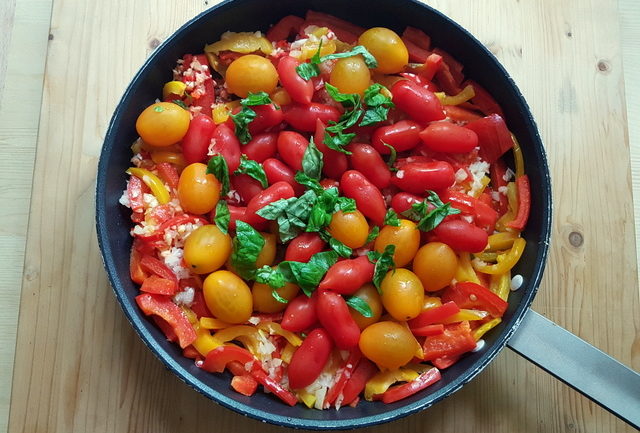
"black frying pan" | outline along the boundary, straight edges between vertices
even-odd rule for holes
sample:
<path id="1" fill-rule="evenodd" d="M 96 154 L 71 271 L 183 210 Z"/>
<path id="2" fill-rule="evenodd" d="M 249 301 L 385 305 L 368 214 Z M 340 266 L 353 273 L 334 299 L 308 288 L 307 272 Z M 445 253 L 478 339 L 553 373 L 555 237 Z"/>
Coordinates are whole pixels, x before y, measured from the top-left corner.
<path id="1" fill-rule="evenodd" d="M 187 23 L 156 49 L 133 79 L 116 109 L 108 129 L 99 163 L 96 204 L 98 237 L 105 266 L 116 295 L 128 318 L 147 346 L 180 378 L 199 392 L 228 408 L 257 419 L 284 426 L 314 429 L 343 429 L 367 426 L 400 418 L 431 406 L 459 389 L 473 378 L 507 345 L 633 425 L 640 426 L 640 376 L 591 346 L 529 309 L 541 279 L 547 257 L 551 226 L 551 186 L 545 152 L 533 118 L 523 97 L 504 69 L 487 49 L 464 29 L 437 11 L 413 0 L 281 0 L 276 2 L 260 0 L 228 0 L 208 10 Z M 118 200 L 126 185 L 125 171 L 129 164 L 131 143 L 136 139 L 135 121 L 139 113 L 158 97 L 163 84 L 170 80 L 175 61 L 186 53 L 201 52 L 204 44 L 216 41 L 224 31 L 264 30 L 287 14 L 303 15 L 309 9 L 327 12 L 365 27 L 384 26 L 400 32 L 407 26 L 419 27 L 432 37 L 433 44 L 449 52 L 464 64 L 466 76 L 477 81 L 491 93 L 504 109 L 508 125 L 520 141 L 532 187 L 532 212 L 526 232 L 527 247 L 514 272 L 524 277 L 524 287 L 512 294 L 502 324 L 484 336 L 486 344 L 483 350 L 470 354 L 442 373 L 442 380 L 414 396 L 393 404 L 363 401 L 355 408 L 345 407 L 338 410 L 310 410 L 298 405 L 291 408 L 274 399 L 271 395 L 259 393 L 249 398 L 235 392 L 229 388 L 230 376 L 210 374 L 194 366 L 193 361 L 183 357 L 179 348 L 166 340 L 161 331 L 140 312 L 133 298 L 139 291 L 129 278 L 130 222 L 128 209 L 119 205 Z"/>

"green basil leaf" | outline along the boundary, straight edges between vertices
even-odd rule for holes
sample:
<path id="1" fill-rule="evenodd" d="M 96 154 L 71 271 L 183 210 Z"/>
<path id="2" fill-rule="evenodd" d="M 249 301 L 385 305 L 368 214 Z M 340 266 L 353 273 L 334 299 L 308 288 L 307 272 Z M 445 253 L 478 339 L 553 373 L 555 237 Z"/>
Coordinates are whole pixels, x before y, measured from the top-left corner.
<path id="1" fill-rule="evenodd" d="M 236 272 L 243 278 L 248 279 L 253 279 L 256 268 L 256 263 L 258 256 L 265 244 L 265 240 L 261 234 L 250 225 L 240 220 L 236 221 L 236 235 L 233 241 L 233 251 L 231 257 L 232 265 Z"/>
<path id="2" fill-rule="evenodd" d="M 387 225 L 398 227 L 400 226 L 400 221 L 396 212 L 391 208 L 387 211 L 387 212 L 384 219 L 384 224 Z"/>
<path id="3" fill-rule="evenodd" d="M 377 226 L 374 226 L 374 227 L 369 234 L 366 240 L 365 244 L 367 244 L 369 243 L 378 237 L 380 230 L 381 229 Z"/>
<path id="4" fill-rule="evenodd" d="M 322 192 L 318 197 L 311 210 L 306 229 L 307 232 L 314 232 L 319 231 L 330 224 L 338 199 L 339 193 L 337 188 L 333 187 Z"/>
<path id="5" fill-rule="evenodd" d="M 296 71 L 298 75 L 302 78 L 307 81 L 313 77 L 320 75 L 320 69 L 316 63 L 302 63 L 296 67 Z"/>
<path id="6" fill-rule="evenodd" d="M 319 151 L 312 138 L 311 137 L 309 144 L 305 150 L 302 161 L 302 167 L 305 174 L 311 178 L 319 180 L 320 179 L 323 165 L 323 154 Z"/>
<path id="7" fill-rule="evenodd" d="M 251 134 L 249 133 L 248 126 L 255 118 L 257 116 L 256 112 L 247 106 L 243 106 L 240 112 L 236 114 L 231 114 L 231 117 L 235 125 L 235 134 L 239 140 L 243 144 L 247 144 L 251 139 Z"/>
<path id="8" fill-rule="evenodd" d="M 229 192 L 230 188 L 229 173 L 228 167 L 226 161 L 222 155 L 215 155 L 209 160 L 207 168 L 206 174 L 213 174 L 220 183 L 221 185 L 221 195 L 226 196 Z"/>
<path id="9" fill-rule="evenodd" d="M 374 107 L 372 108 L 367 108 L 365 111 L 359 126 L 367 126 L 375 124 L 387 120 L 388 113 L 390 108 L 382 107 Z"/>
<path id="10" fill-rule="evenodd" d="M 353 107 L 357 106 L 360 102 L 360 95 L 356 94 L 349 94 L 341 93 L 338 88 L 334 86 L 329 83 L 325 83 L 325 88 L 328 94 L 336 101 L 341 103 L 345 107 Z"/>
<path id="11" fill-rule="evenodd" d="M 434 191 L 427 191 L 428 197 L 423 202 L 413 204 L 411 208 L 401 214 L 417 222 L 417 228 L 423 231 L 427 232 L 432 230 L 436 227 L 449 215 L 459 214 L 461 210 L 451 207 L 450 203 L 444 204 L 439 197 Z M 429 212 L 429 204 L 434 208 Z"/>
<path id="12" fill-rule="evenodd" d="M 188 108 L 184 102 L 181 100 L 178 99 L 170 101 L 177 105 L 186 110 L 188 110 Z"/>
<path id="13" fill-rule="evenodd" d="M 350 133 L 344 134 L 341 129 L 333 135 L 330 135 L 325 129 L 325 133 L 323 143 L 327 145 L 327 147 L 333 150 L 349 155 L 353 153 L 345 149 L 345 145 L 346 146 L 355 138 L 356 134 L 354 133 Z"/>
<path id="14" fill-rule="evenodd" d="M 286 283 L 284 276 L 277 268 L 273 268 L 267 265 L 255 270 L 255 281 L 260 283 L 269 285 L 271 288 L 275 289 L 283 287 Z"/>
<path id="15" fill-rule="evenodd" d="M 352 254 L 352 249 L 337 239 L 331 236 L 331 235 L 328 231 L 323 229 L 319 233 L 320 237 L 326 242 L 328 243 L 332 250 L 333 250 L 340 256 L 345 258 L 349 258 Z"/>
<path id="16" fill-rule="evenodd" d="M 346 52 L 336 53 L 327 55 L 320 58 L 320 63 L 329 60 L 351 57 L 358 55 L 362 55 L 366 65 L 372 69 L 377 67 L 377 62 L 375 58 L 364 46 L 359 45 L 353 47 L 350 51 Z"/>
<path id="17" fill-rule="evenodd" d="M 377 82 L 367 88 L 364 93 L 364 102 L 367 108 L 364 113 L 363 118 L 359 125 L 362 126 L 367 126 L 387 120 L 389 110 L 395 106 L 390 98 L 381 93 L 381 90 L 386 88 Z"/>
<path id="18" fill-rule="evenodd" d="M 397 172 L 398 170 L 394 165 L 397 158 L 397 152 L 395 148 L 391 145 L 387 143 L 383 142 L 382 143 L 383 145 L 388 148 L 390 152 L 390 156 L 388 160 L 387 161 L 387 167 L 388 165 L 390 171 L 393 172 Z"/>
<path id="19" fill-rule="evenodd" d="M 395 244 L 390 244 L 385 247 L 384 253 L 381 253 L 372 251 L 368 253 L 368 257 L 371 262 L 374 257 L 375 263 L 373 282 L 378 291 L 381 292 L 381 283 L 389 271 L 395 269 L 395 264 L 393 260 L 393 255 L 395 252 Z"/>
<path id="20" fill-rule="evenodd" d="M 278 268 L 284 276 L 285 280 L 293 283 L 299 286 L 307 296 L 311 296 L 312 292 L 315 290 L 327 271 L 338 260 L 338 254 L 333 251 L 319 252 L 312 256 L 308 263 L 289 261 L 284 261 L 279 264 Z"/>
<path id="21" fill-rule="evenodd" d="M 363 299 L 356 296 L 351 296 L 345 299 L 348 306 L 360 313 L 363 317 L 368 318 L 373 317 L 373 312 L 367 302 Z"/>
<path id="22" fill-rule="evenodd" d="M 278 302 L 285 304 L 286 304 L 290 301 L 280 296 L 276 289 L 273 289 L 272 292 L 272 297 Z"/>
<path id="23" fill-rule="evenodd" d="M 261 164 L 256 161 L 248 159 L 246 155 L 242 154 L 241 159 L 240 165 L 233 174 L 246 174 L 260 182 L 261 186 L 264 188 L 268 188 L 268 183 L 267 179 L 266 174 Z"/>
<path id="24" fill-rule="evenodd" d="M 355 200 L 351 198 L 343 197 L 338 197 L 338 200 L 335 209 L 335 211 L 341 210 L 344 213 L 351 213 L 356 211 L 357 209 Z"/>
<path id="25" fill-rule="evenodd" d="M 304 186 L 308 189 L 313 191 L 318 195 L 322 194 L 324 189 L 317 179 L 313 178 L 302 172 L 298 171 L 295 176 L 295 181 Z"/>
<path id="26" fill-rule="evenodd" d="M 261 92 L 254 93 L 249 93 L 247 97 L 241 100 L 241 104 L 244 106 L 249 106 L 266 105 L 272 102 L 267 92 Z"/>
<path id="27" fill-rule="evenodd" d="M 224 234 L 228 234 L 228 229 L 230 221 L 230 213 L 227 204 L 225 200 L 219 200 L 216 206 L 215 216 L 214 221 L 216 225 Z"/>
<path id="28" fill-rule="evenodd" d="M 281 215 L 285 213 L 286 209 L 294 202 L 299 198 L 296 197 L 285 199 L 280 199 L 274 202 L 270 203 L 257 211 L 256 214 L 266 219 L 271 220 L 277 220 Z"/>
<path id="29" fill-rule="evenodd" d="M 258 215 L 270 220 L 275 220 L 278 222 L 280 242 L 285 243 L 294 238 L 306 228 L 313 206 L 317 199 L 315 192 L 309 190 L 299 197 L 294 197 L 287 199 L 281 199 L 268 205 L 257 211 Z"/>

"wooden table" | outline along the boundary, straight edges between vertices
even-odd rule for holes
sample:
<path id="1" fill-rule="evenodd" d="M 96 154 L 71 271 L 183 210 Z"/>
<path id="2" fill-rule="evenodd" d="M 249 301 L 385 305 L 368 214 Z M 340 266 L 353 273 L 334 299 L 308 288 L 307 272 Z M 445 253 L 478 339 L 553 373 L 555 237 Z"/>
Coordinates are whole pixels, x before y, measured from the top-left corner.
<path id="1" fill-rule="evenodd" d="M 0 5 L 0 98 L 0 192 L 3 204 L 0 211 L 0 338 L 0 430 L 8 423 L 10 432 L 172 432 L 278 430 L 220 408 L 179 382 L 140 342 L 117 305 L 101 265 L 94 227 L 94 194 L 96 166 L 107 123 L 124 88 L 150 51 L 185 21 L 215 2 L 211 0 L 152 1 L 10 0 Z M 640 317 L 632 188 L 640 192 L 640 177 L 630 175 L 640 167 L 634 143 L 638 146 L 638 52 L 640 8 L 633 0 L 620 0 L 620 14 L 615 0 L 434 1 L 428 2 L 458 21 L 492 49 L 520 86 L 535 115 L 549 155 L 555 204 L 552 250 L 544 280 L 533 308 L 636 370 L 640 370 Z M 425 412 L 369 431 L 449 432 L 578 431 L 632 431 L 624 423 L 506 349 L 479 377 L 460 392 Z M 623 73 L 620 24 L 624 32 L 625 73 Z M 627 111 L 636 121 L 627 129 Z M 625 82 L 628 86 L 629 105 L 625 105 Z"/>

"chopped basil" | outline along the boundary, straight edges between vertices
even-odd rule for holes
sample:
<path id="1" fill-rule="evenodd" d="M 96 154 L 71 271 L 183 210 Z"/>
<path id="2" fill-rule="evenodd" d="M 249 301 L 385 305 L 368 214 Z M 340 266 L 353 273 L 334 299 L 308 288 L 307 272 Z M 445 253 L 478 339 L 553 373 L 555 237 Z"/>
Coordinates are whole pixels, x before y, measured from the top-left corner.
<path id="1" fill-rule="evenodd" d="M 260 182 L 261 186 L 264 188 L 268 188 L 268 183 L 267 179 L 266 174 L 261 164 L 256 161 L 248 159 L 246 155 L 242 154 L 240 164 L 238 168 L 233 174 L 246 174 Z"/>
<path id="2" fill-rule="evenodd" d="M 255 275 L 255 281 L 264 284 L 266 284 L 275 289 L 283 287 L 286 283 L 284 276 L 278 269 L 277 267 L 272 268 L 272 267 L 266 265 L 261 268 L 256 270 Z"/>
<path id="3" fill-rule="evenodd" d="M 327 251 L 314 254 L 307 263 L 291 261 L 283 261 L 278 265 L 278 269 L 283 275 L 285 280 L 293 283 L 299 286 L 307 296 L 311 296 L 312 292 L 315 290 L 327 271 L 338 260 L 338 254 L 333 251 Z"/>
<path id="4" fill-rule="evenodd" d="M 247 97 L 241 100 L 241 104 L 245 106 L 251 106 L 266 105 L 272 102 L 269 96 L 266 92 L 258 92 L 256 93 L 249 93 Z"/>
<path id="5" fill-rule="evenodd" d="M 312 190 L 318 195 L 323 193 L 324 189 L 317 179 L 313 178 L 302 172 L 298 171 L 295 176 L 295 181 L 304 186 L 308 189 Z"/>
<path id="6" fill-rule="evenodd" d="M 345 299 L 348 306 L 360 313 L 363 317 L 368 318 L 373 317 L 373 313 L 370 307 L 367 302 L 363 299 L 356 296 L 351 296 Z"/>
<path id="7" fill-rule="evenodd" d="M 413 204 L 411 208 L 403 212 L 402 215 L 417 222 L 417 228 L 423 231 L 427 232 L 432 230 L 442 222 L 446 216 L 451 215 L 459 214 L 461 210 L 451 207 L 450 203 L 444 204 L 439 197 L 434 191 L 427 191 L 428 196 L 423 202 Z M 429 212 L 429 207 L 430 203 L 434 208 Z"/>
<path id="8" fill-rule="evenodd" d="M 314 204 L 317 199 L 317 197 L 313 191 L 309 190 L 299 197 L 294 197 L 287 199 L 281 199 L 268 205 L 257 211 L 257 214 L 265 219 L 277 221 L 279 228 L 279 236 L 282 243 L 288 242 L 306 229 L 308 220 Z"/>
<path id="9" fill-rule="evenodd" d="M 225 200 L 219 200 L 216 206 L 215 216 L 214 221 L 217 227 L 225 234 L 227 234 L 230 221 L 230 215 L 229 211 L 228 206 Z"/>
<path id="10" fill-rule="evenodd" d="M 268 94 L 264 92 L 259 92 L 257 93 L 249 93 L 248 96 L 240 101 L 242 107 L 240 112 L 236 114 L 231 114 L 231 117 L 235 125 L 235 134 L 242 144 L 247 144 L 251 139 L 251 135 L 248 129 L 248 125 L 254 120 L 257 115 L 255 111 L 248 107 L 269 104 L 272 102 Z"/>
<path id="11" fill-rule="evenodd" d="M 232 265 L 235 271 L 242 277 L 246 279 L 253 279 L 255 272 L 257 259 L 265 244 L 265 239 L 261 234 L 250 225 L 240 220 L 236 220 L 236 235 L 233 241 L 233 251 L 231 257 Z"/>
<path id="12" fill-rule="evenodd" d="M 397 158 L 397 152 L 395 148 L 391 145 L 387 143 L 383 142 L 382 143 L 383 145 L 388 148 L 390 152 L 390 156 L 388 160 L 387 161 L 387 167 L 388 165 L 390 171 L 393 172 L 397 172 L 398 170 L 394 165 Z"/>
<path id="13" fill-rule="evenodd" d="M 381 93 L 381 90 L 386 88 L 380 84 L 374 83 L 365 90 L 364 95 L 364 102 L 367 108 L 364 113 L 362 120 L 359 125 L 362 126 L 366 126 L 381 122 L 386 120 L 388 115 L 389 109 L 395 106 L 389 97 Z"/>
<path id="14" fill-rule="evenodd" d="M 226 161 L 222 155 L 215 155 L 209 160 L 206 173 L 209 174 L 213 174 L 220 183 L 221 185 L 221 195 L 226 196 L 230 189 L 229 172 L 228 167 Z"/>
<path id="15" fill-rule="evenodd" d="M 182 100 L 176 99 L 177 100 L 172 100 L 171 102 L 177 105 L 186 110 L 188 110 L 188 108 L 184 102 Z"/>
<path id="16" fill-rule="evenodd" d="M 275 289 L 272 289 L 272 297 L 278 302 L 285 304 L 287 304 L 289 301 L 278 294 L 277 289 L 273 288 Z"/>
<path id="17" fill-rule="evenodd" d="M 325 230 L 321 230 L 319 233 L 320 237 L 326 242 L 328 243 L 332 250 L 333 250 L 340 256 L 345 258 L 349 258 L 352 254 L 352 249 L 337 239 L 333 237 L 329 232 Z"/>
<path id="18" fill-rule="evenodd" d="M 308 146 L 305 150 L 302 161 L 302 166 L 304 174 L 313 179 L 320 180 L 323 164 L 323 154 L 319 151 L 312 138 L 309 142 Z"/>
<path id="19" fill-rule="evenodd" d="M 365 244 L 367 244 L 371 242 L 377 238 L 379 234 L 380 230 L 381 229 L 377 226 L 374 226 L 374 227 L 369 234 L 366 240 Z"/>
<path id="20" fill-rule="evenodd" d="M 400 221 L 396 212 L 391 208 L 387 211 L 387 212 L 384 219 L 384 224 L 387 225 L 398 227 L 400 226 Z"/>
<path id="21" fill-rule="evenodd" d="M 363 46 L 356 46 L 348 52 L 336 53 L 320 57 L 319 53 L 323 44 L 320 42 L 317 52 L 312 57 L 308 63 L 303 63 L 296 67 L 296 70 L 299 76 L 306 80 L 319 75 L 320 71 L 318 65 L 324 61 L 342 58 L 352 57 L 358 55 L 362 55 L 366 65 L 370 68 L 377 68 L 377 62 L 374 56 Z"/>
<path id="22" fill-rule="evenodd" d="M 375 263 L 373 282 L 378 291 L 381 292 L 381 283 L 389 271 L 395 269 L 395 264 L 393 258 L 395 251 L 395 244 L 390 244 L 385 247 L 384 253 L 380 253 L 376 251 L 371 251 L 367 254 L 370 261 Z"/>
<path id="23" fill-rule="evenodd" d="M 325 134 L 323 139 L 323 143 L 327 145 L 327 147 L 333 150 L 349 155 L 352 153 L 344 148 L 346 146 L 355 138 L 356 134 L 354 133 L 345 133 L 344 134 L 342 130 L 338 130 L 334 135 L 329 134 L 325 129 Z"/>

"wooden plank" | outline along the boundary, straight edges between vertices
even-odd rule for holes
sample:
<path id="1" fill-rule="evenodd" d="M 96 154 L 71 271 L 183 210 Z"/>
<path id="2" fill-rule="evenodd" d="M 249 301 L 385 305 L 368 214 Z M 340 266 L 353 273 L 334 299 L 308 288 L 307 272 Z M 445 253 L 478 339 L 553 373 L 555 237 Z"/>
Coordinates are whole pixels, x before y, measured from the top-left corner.
<path id="1" fill-rule="evenodd" d="M 95 169 L 105 128 L 121 92 L 156 40 L 162 40 L 189 17 L 208 6 L 201 2 L 129 2 L 121 1 L 89 3 L 78 0 L 57 0 L 53 9 L 52 28 L 36 168 L 30 221 L 10 423 L 9 431 L 109 432 L 138 431 L 244 431 L 257 428 L 274 433 L 280 429 L 240 417 L 211 403 L 187 387 L 162 368 L 133 333 L 115 301 L 100 265 L 92 219 Z M 615 1 L 587 1 L 455 2 L 437 1 L 429 2 L 471 30 L 498 55 L 527 97 L 546 143 L 554 179 L 555 227 L 551 259 L 535 305 L 537 310 L 634 368 L 640 368 L 640 353 L 634 339 L 640 328 L 632 206 L 617 14 Z M 472 430 L 482 432 L 542 431 L 632 431 L 622 422 L 507 350 L 472 383 L 431 410 L 369 431 L 451 432 Z M 583 243 L 569 243 L 569 234 L 580 233 Z"/>
<path id="2" fill-rule="evenodd" d="M 10 0 L 0 2 L 0 27 L 2 34 L 0 41 L 0 155 L 0 196 L 4 204 L 0 208 L 0 262 L 2 266 L 0 273 L 0 359 L 0 431 L 4 431 L 8 424 L 10 398 L 20 295 L 20 287 L 22 278 L 33 167 L 35 154 L 47 44 L 47 37 L 51 13 L 51 1 Z"/>

